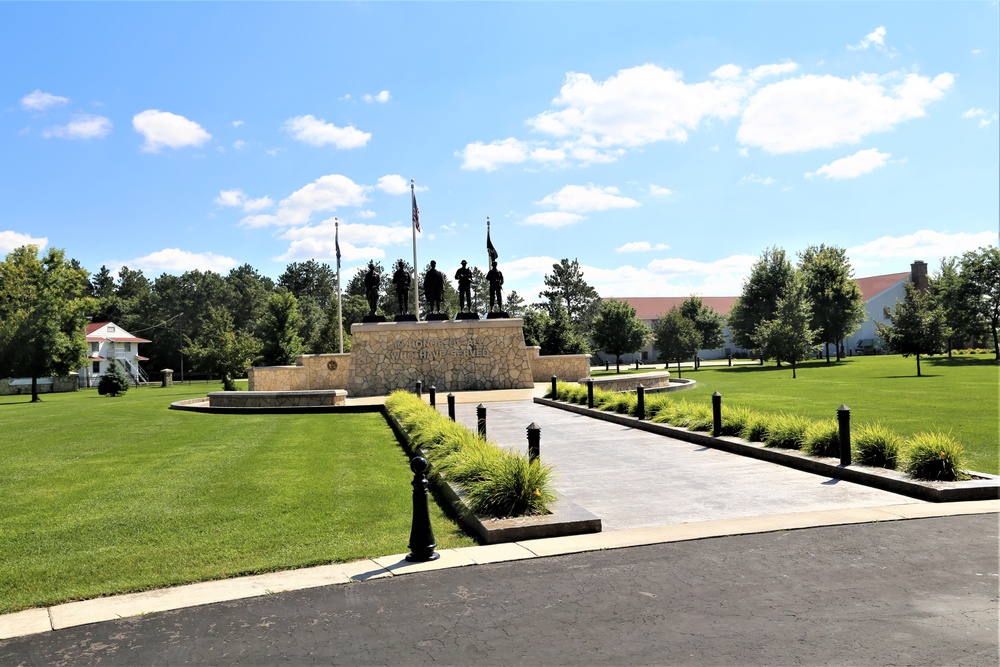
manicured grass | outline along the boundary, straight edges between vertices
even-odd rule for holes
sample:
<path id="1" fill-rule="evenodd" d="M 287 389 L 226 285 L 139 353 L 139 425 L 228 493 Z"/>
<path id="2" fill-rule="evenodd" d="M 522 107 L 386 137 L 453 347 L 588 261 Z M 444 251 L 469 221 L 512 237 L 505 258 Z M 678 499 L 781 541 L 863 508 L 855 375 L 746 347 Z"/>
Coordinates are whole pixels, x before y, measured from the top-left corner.
<path id="1" fill-rule="evenodd" d="M 698 371 L 685 369 L 684 376 L 698 381 L 697 388 L 682 393 L 687 400 L 710 402 L 711 393 L 718 391 L 723 397 L 724 405 L 745 406 L 764 412 L 785 412 L 817 419 L 837 418 L 837 407 L 845 403 L 851 410 L 852 424 L 879 422 L 906 438 L 920 432 L 942 432 L 950 435 L 963 445 L 968 469 L 1000 475 L 1000 405 L 998 399 L 1000 372 L 991 355 L 946 356 L 922 358 L 922 377 L 916 377 L 916 359 L 890 355 L 848 358 L 839 363 L 820 360 L 800 363 L 797 368 L 797 378 L 793 380 L 791 366 L 776 367 L 772 362 L 765 366 L 715 367 L 702 366 Z"/>
<path id="2" fill-rule="evenodd" d="M 411 520 L 412 477 L 407 458 L 380 414 L 296 415 L 213 415 L 167 410 L 169 402 L 219 389 L 217 383 L 135 389 L 118 398 L 99 397 L 95 390 L 42 396 L 43 402 L 31 405 L 28 397 L 0 397 L 0 613 L 59 602 L 243 574 L 406 552 Z M 475 544 L 432 501 L 431 518 L 439 548 Z"/>

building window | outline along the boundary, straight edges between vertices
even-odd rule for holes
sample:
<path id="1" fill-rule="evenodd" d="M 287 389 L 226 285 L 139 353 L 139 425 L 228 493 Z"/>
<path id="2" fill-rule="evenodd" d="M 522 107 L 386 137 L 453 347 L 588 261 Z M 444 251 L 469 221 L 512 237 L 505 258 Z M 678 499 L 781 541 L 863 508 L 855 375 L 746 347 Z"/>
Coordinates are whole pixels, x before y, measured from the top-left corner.
<path id="1" fill-rule="evenodd" d="M 98 352 L 99 350 L 99 345 L 101 345 L 97 342 L 91 342 L 90 345 L 91 352 Z"/>
<path id="2" fill-rule="evenodd" d="M 100 361 L 96 361 L 92 362 L 92 373 L 96 374 L 100 374 Z"/>
<path id="3" fill-rule="evenodd" d="M 887 321 L 891 319 L 891 314 L 890 310 L 888 306 L 884 306 L 883 309 L 883 319 Z"/>
<path id="4" fill-rule="evenodd" d="M 130 342 L 126 342 L 124 345 L 125 352 L 126 351 L 131 351 L 131 344 Z"/>
<path id="5" fill-rule="evenodd" d="M 108 332 L 115 332 L 116 330 L 117 329 L 113 326 L 108 326 L 106 330 Z"/>

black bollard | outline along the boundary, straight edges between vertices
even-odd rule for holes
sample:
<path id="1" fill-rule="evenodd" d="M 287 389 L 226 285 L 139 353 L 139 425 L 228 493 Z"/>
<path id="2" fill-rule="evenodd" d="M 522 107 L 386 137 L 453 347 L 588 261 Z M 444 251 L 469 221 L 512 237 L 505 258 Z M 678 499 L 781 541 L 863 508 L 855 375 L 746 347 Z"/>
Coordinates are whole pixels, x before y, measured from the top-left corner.
<path id="1" fill-rule="evenodd" d="M 759 360 L 761 366 L 765 365 L 764 364 L 764 359 L 762 355 Z"/>
<path id="2" fill-rule="evenodd" d="M 448 410 L 448 415 L 451 420 L 454 421 L 456 420 L 455 413 L 455 396 L 450 392 L 447 396 Z"/>
<path id="3" fill-rule="evenodd" d="M 712 394 L 713 418 L 713 437 L 717 437 L 720 435 L 722 428 L 721 407 L 722 403 L 722 395 L 717 391 Z"/>
<path id="4" fill-rule="evenodd" d="M 640 363 L 638 359 L 635 362 L 635 370 L 639 370 L 640 366 Z"/>
<path id="5" fill-rule="evenodd" d="M 435 550 L 437 546 L 430 522 L 427 495 L 427 487 L 428 481 L 425 474 L 429 467 L 427 461 L 422 457 L 414 457 L 410 463 L 411 470 L 415 473 L 412 483 L 413 489 L 413 510 L 410 537 L 408 547 L 411 551 L 404 559 L 409 562 L 423 562 L 435 560 L 440 556 Z"/>
<path id="6" fill-rule="evenodd" d="M 606 372 L 609 371 L 609 361 L 606 360 L 605 365 L 605 370 Z"/>
<path id="7" fill-rule="evenodd" d="M 837 410 L 839 433 L 840 463 L 844 466 L 851 465 L 852 461 L 851 448 L 850 425 L 850 408 L 843 404 Z"/>
<path id="8" fill-rule="evenodd" d="M 588 408 L 591 409 L 594 407 L 594 382 L 592 378 L 587 379 L 588 395 Z"/>
<path id="9" fill-rule="evenodd" d="M 557 376 L 552 374 L 551 379 L 551 400 L 558 400 L 557 385 Z"/>
<path id="10" fill-rule="evenodd" d="M 481 437 L 486 438 L 486 409 L 483 404 L 479 404 L 476 409 L 477 417 L 477 429 L 478 433 Z"/>
<path id="11" fill-rule="evenodd" d="M 436 387 L 433 385 L 429 387 L 429 403 L 431 407 L 436 407 Z"/>
<path id="12" fill-rule="evenodd" d="M 418 397 L 422 397 L 422 382 L 423 381 L 417 380 L 415 384 L 416 394 Z"/>
<path id="13" fill-rule="evenodd" d="M 732 354 L 729 354 L 728 357 L 728 366 L 731 367 L 732 365 L 732 358 L 733 360 Z"/>
<path id="14" fill-rule="evenodd" d="M 636 388 L 637 400 L 637 405 L 636 410 L 638 420 L 645 420 L 645 389 L 642 384 L 638 384 Z"/>
<path id="15" fill-rule="evenodd" d="M 527 428 L 528 452 L 529 462 L 540 458 L 540 428 L 536 423 L 532 422 Z"/>

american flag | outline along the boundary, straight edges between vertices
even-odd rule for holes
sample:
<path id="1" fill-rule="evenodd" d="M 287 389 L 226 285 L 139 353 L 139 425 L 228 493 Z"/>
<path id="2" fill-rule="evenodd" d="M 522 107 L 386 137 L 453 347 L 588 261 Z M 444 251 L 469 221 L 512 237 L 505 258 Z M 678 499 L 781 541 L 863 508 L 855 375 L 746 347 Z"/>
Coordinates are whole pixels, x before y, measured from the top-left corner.
<path id="1" fill-rule="evenodd" d="M 417 232 L 420 232 L 419 211 L 413 190 L 411 189 L 412 211 L 412 222 Z"/>
<path id="2" fill-rule="evenodd" d="M 339 244 L 339 224 L 335 230 L 335 248 L 337 267 L 338 274 L 341 268 L 341 252 Z"/>

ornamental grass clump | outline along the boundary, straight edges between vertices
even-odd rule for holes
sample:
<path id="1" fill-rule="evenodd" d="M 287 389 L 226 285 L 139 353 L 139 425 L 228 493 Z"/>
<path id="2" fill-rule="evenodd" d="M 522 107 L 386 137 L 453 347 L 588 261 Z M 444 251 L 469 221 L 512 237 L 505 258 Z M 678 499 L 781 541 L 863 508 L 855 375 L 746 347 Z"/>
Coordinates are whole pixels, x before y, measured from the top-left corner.
<path id="1" fill-rule="evenodd" d="M 721 430 L 719 435 L 740 437 L 743 431 L 746 427 L 758 414 L 746 407 L 742 406 L 731 407 L 723 404 L 721 414 Z"/>
<path id="2" fill-rule="evenodd" d="M 689 410 L 686 420 L 686 428 L 692 431 L 703 432 L 707 432 L 711 431 L 714 425 L 714 417 L 711 405 L 701 404 L 689 404 Z"/>
<path id="3" fill-rule="evenodd" d="M 605 398 L 599 406 L 595 403 L 595 407 L 599 407 L 601 411 L 611 411 L 622 414 L 633 414 L 637 406 L 637 396 L 633 393 L 612 393 L 605 397 Z"/>
<path id="4" fill-rule="evenodd" d="M 961 445 L 950 436 L 940 433 L 918 433 L 904 442 L 902 457 L 902 470 L 914 478 L 935 481 L 952 481 L 969 478 L 961 471 L 964 453 Z"/>
<path id="5" fill-rule="evenodd" d="M 767 437 L 771 420 L 771 416 L 751 412 L 738 437 L 751 442 L 764 442 Z"/>
<path id="6" fill-rule="evenodd" d="M 655 394 L 651 396 L 647 395 L 645 398 L 645 405 L 646 417 L 652 420 L 663 410 L 672 404 L 673 400 L 664 394 Z"/>
<path id="7" fill-rule="evenodd" d="M 385 407 L 407 432 L 413 444 L 422 451 L 433 467 L 432 471 L 459 486 L 465 493 L 466 503 L 474 513 L 484 516 L 506 517 L 546 513 L 548 504 L 556 499 L 552 487 L 552 468 L 536 460 L 531 462 L 525 454 L 502 449 L 466 427 L 450 420 L 416 396 L 406 391 L 396 391 L 387 398 Z"/>
<path id="8" fill-rule="evenodd" d="M 839 426 L 836 420 L 830 419 L 812 422 L 807 428 L 804 435 L 802 446 L 802 451 L 813 456 L 824 457 L 840 457 L 840 447 Z"/>
<path id="9" fill-rule="evenodd" d="M 853 460 L 859 464 L 863 465 L 893 469 L 897 468 L 900 450 L 903 443 L 902 437 L 880 423 L 859 425 L 852 433 L 852 440 Z"/>
<path id="10" fill-rule="evenodd" d="M 800 449 L 803 444 L 806 431 L 810 424 L 810 420 L 801 416 L 784 413 L 771 415 L 768 422 L 766 435 L 763 442 L 768 447 L 790 449 Z"/>

